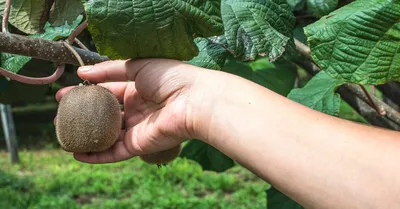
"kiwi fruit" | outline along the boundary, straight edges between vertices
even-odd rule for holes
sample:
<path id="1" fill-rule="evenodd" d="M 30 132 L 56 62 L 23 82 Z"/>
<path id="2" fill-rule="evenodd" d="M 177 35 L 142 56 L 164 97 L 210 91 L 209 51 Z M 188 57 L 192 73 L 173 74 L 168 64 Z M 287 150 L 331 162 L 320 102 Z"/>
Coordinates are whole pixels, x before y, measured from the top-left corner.
<path id="1" fill-rule="evenodd" d="M 58 141 L 61 146 L 65 151 L 78 153 L 93 152 L 100 152 L 109 148 L 115 143 L 119 136 L 121 129 L 122 122 L 120 105 L 116 97 L 107 89 L 101 86 L 95 85 L 89 85 L 85 86 L 78 86 L 73 88 L 62 97 L 57 111 L 56 128 L 56 133 Z"/>
<path id="2" fill-rule="evenodd" d="M 181 149 L 181 144 L 170 149 L 154 153 L 150 154 L 142 155 L 140 157 L 143 161 L 149 164 L 155 164 L 159 166 L 162 165 L 164 165 L 172 161 L 178 157 L 180 153 Z"/>

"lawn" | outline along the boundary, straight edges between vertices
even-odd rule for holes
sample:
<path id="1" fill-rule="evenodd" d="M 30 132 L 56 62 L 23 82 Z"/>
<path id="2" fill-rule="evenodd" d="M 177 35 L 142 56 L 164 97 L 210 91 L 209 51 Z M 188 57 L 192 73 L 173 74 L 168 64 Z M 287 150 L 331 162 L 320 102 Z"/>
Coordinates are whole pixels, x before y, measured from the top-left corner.
<path id="1" fill-rule="evenodd" d="M 16 166 L 10 165 L 7 152 L 0 152 L 0 208 L 15 209 L 38 208 L 42 209 L 73 208 L 95 209 L 108 208 L 150 208 L 154 209 L 173 208 L 239 208 L 265 208 L 266 204 L 265 190 L 269 188 L 267 184 L 248 171 L 238 166 L 222 174 L 217 174 L 213 172 L 202 171 L 201 167 L 192 161 L 184 159 L 179 159 L 167 166 L 159 169 L 155 166 L 146 164 L 136 158 L 121 163 L 101 165 L 91 165 L 77 162 L 68 153 L 55 149 L 43 151 L 24 151 L 20 152 L 22 163 Z"/>

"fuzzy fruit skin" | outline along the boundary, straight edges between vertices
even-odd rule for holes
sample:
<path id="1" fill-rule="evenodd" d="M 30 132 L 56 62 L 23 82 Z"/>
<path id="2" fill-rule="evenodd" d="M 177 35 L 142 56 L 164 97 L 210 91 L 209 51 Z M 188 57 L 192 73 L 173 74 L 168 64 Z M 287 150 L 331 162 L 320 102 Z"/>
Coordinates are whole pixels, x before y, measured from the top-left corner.
<path id="1" fill-rule="evenodd" d="M 118 138 L 121 130 L 122 121 L 121 114 L 120 105 L 116 97 L 106 88 L 96 85 L 91 85 L 89 86 L 79 86 L 72 89 L 64 95 L 59 104 L 56 122 L 56 132 L 59 144 L 65 151 L 78 153 L 89 152 L 101 152 L 111 147 Z"/>
<path id="2" fill-rule="evenodd" d="M 154 153 L 140 156 L 141 159 L 145 162 L 149 164 L 155 164 L 159 165 L 166 164 L 172 161 L 178 157 L 180 153 L 181 149 L 181 144 L 170 149 L 159 152 Z"/>

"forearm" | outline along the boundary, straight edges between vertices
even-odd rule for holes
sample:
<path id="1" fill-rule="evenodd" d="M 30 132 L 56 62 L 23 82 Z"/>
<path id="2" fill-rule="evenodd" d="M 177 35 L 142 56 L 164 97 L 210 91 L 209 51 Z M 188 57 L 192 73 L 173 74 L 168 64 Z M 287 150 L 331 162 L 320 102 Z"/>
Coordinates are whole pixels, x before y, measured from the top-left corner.
<path id="1" fill-rule="evenodd" d="M 219 74 L 213 74 L 224 80 L 223 95 L 216 103 L 208 120 L 202 125 L 203 129 L 200 135 L 203 140 L 220 150 L 242 165 L 260 176 L 288 195 L 308 208 L 394 208 L 394 204 L 398 204 L 397 198 L 400 194 L 400 166 L 397 162 L 400 157 L 400 137 L 399 133 L 365 126 L 343 120 L 320 113 L 293 102 L 262 87 L 240 78 Z"/>

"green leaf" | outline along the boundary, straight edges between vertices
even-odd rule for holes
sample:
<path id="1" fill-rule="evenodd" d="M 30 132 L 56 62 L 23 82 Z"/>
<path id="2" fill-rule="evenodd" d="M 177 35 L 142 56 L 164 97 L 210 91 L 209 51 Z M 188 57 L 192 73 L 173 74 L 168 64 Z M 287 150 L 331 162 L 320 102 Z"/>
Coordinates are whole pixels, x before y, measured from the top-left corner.
<path id="1" fill-rule="evenodd" d="M 140 0 L 135 1 L 129 0 L 99 0 L 87 2 L 86 7 L 88 22 L 88 28 L 95 44 L 100 54 L 105 55 L 113 59 L 153 57 L 169 58 L 183 60 L 189 60 L 198 55 L 198 50 L 194 42 L 194 36 L 214 36 L 223 34 L 223 28 L 222 21 L 220 17 L 220 0 L 160 0 L 156 1 Z"/>
<path id="2" fill-rule="evenodd" d="M 234 161 L 213 147 L 199 140 L 192 139 L 188 142 L 183 149 L 180 156 L 193 160 L 197 162 L 201 165 L 204 170 L 209 170 L 217 172 L 223 172 L 235 165 Z"/>
<path id="3" fill-rule="evenodd" d="M 81 0 L 55 0 L 55 2 L 50 14 L 49 21 L 53 26 L 58 26 L 63 25 L 66 23 L 70 24 L 81 14 L 84 10 L 83 4 L 82 4 Z"/>
<path id="4" fill-rule="evenodd" d="M 287 0 L 288 4 L 289 4 L 293 11 L 297 11 L 302 9 L 304 6 L 306 1 L 304 0 Z"/>
<path id="5" fill-rule="evenodd" d="M 294 89 L 289 93 L 288 98 L 311 108 L 330 115 L 337 116 L 339 112 L 340 108 L 340 96 L 334 92 L 343 82 L 333 78 L 323 71 L 321 71 L 314 77 L 302 88 Z"/>
<path id="6" fill-rule="evenodd" d="M 307 0 L 307 5 L 309 12 L 310 10 L 312 14 L 318 17 L 322 17 L 322 16 L 326 15 L 335 10 L 338 4 L 338 0 Z"/>
<path id="7" fill-rule="evenodd" d="M 305 209 L 302 206 L 288 197 L 273 187 L 270 187 L 267 191 L 267 208 L 270 209 Z"/>
<path id="8" fill-rule="evenodd" d="M 296 69 L 293 65 L 280 61 L 273 64 L 268 61 L 268 58 L 263 58 L 253 62 L 247 63 L 236 59 L 231 56 L 228 56 L 227 60 L 222 70 L 223 71 L 229 73 L 234 74 L 254 82 L 280 94 L 286 96 L 294 86 L 296 75 Z"/>
<path id="9" fill-rule="evenodd" d="M 221 46 L 217 44 L 212 43 L 205 38 L 197 38 L 196 37 L 195 42 L 199 50 L 199 55 L 195 57 L 191 60 L 186 63 L 188 63 L 197 66 L 209 69 L 221 70 L 224 65 L 226 58 L 227 53 L 225 49 Z"/>
<path id="10" fill-rule="evenodd" d="M 3 16 L 4 11 L 5 7 L 5 0 L 0 0 L 0 16 Z M 1 26 L 1 22 L 0 24 Z"/>
<path id="11" fill-rule="evenodd" d="M 271 90 L 284 96 L 287 96 L 290 91 L 294 88 L 295 80 L 296 80 L 297 70 L 296 66 L 290 63 L 280 60 L 273 64 L 269 62 L 267 58 L 263 58 L 249 64 L 253 68 L 253 72 L 251 80 Z"/>
<path id="12" fill-rule="evenodd" d="M 46 16 L 48 5 L 47 5 L 49 1 L 41 0 L 11 0 L 11 6 L 9 19 L 9 23 L 23 32 L 29 34 L 35 34 L 43 32 L 43 28 L 47 20 L 47 19 L 43 18 Z"/>
<path id="13" fill-rule="evenodd" d="M 322 18 L 313 24 L 306 27 L 305 32 L 309 42 L 313 57 L 317 64 L 330 75 L 346 82 L 356 83 L 366 85 L 373 85 L 382 84 L 392 80 L 400 80 L 400 1 L 382 0 L 358 0 L 343 7 Z"/>
<path id="14" fill-rule="evenodd" d="M 282 56 L 285 51 L 289 51 L 293 49 L 292 29 L 294 28 L 295 19 L 292 13 L 291 8 L 285 0 L 266 0 L 262 1 L 256 0 L 222 0 L 221 10 L 225 31 L 225 35 L 228 47 L 232 51 L 236 57 L 240 57 L 243 61 L 255 60 L 258 55 L 267 56 L 272 62 Z"/>
<path id="15" fill-rule="evenodd" d="M 63 25 L 59 27 L 53 27 L 48 23 L 47 23 L 45 28 L 45 32 L 41 34 L 35 34 L 29 35 L 29 37 L 34 38 L 38 38 L 50 40 L 57 40 L 61 38 L 68 37 L 77 26 L 79 25 L 83 18 L 82 16 L 79 16 L 73 23 L 71 26 L 67 24 Z M 32 60 L 32 58 L 30 57 L 20 55 L 16 55 L 4 53 L 3 53 L 1 54 L 0 55 L 1 62 L 2 64 L 0 66 L 5 69 L 14 73 L 18 73 L 20 69 L 22 69 L 25 64 Z"/>

